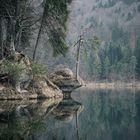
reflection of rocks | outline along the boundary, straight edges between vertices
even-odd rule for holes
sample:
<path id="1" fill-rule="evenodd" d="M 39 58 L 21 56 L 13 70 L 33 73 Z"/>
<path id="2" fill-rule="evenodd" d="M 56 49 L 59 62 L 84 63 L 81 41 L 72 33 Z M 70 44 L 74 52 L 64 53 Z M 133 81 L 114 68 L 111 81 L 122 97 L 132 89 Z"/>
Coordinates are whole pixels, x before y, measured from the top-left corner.
<path id="1" fill-rule="evenodd" d="M 25 102 L 11 101 L 0 101 L 0 139 L 5 139 L 10 138 L 8 139 L 15 140 L 17 136 L 18 138 L 19 139 L 29 139 L 31 134 L 37 130 L 38 129 L 43 129 L 43 121 L 46 116 L 57 106 L 60 101 L 60 99 L 48 99 L 50 100 L 40 101 L 38 102 L 37 100 Z"/>
<path id="2" fill-rule="evenodd" d="M 28 110 L 28 111 L 32 117 L 38 116 L 42 115 L 46 113 L 46 115 L 49 109 L 57 105 L 61 100 L 60 98 L 58 99 L 53 99 L 43 100 L 37 101 L 39 100 L 22 101 L 0 101 L 0 116 L 5 116 L 13 113 L 17 115 L 18 113 L 18 115 L 22 115 L 22 113 L 24 109 Z M 0 119 L 2 119 L 1 117 Z"/>
<path id="3" fill-rule="evenodd" d="M 76 101 L 75 101 L 70 97 L 70 93 L 69 96 L 66 96 L 66 99 L 59 99 L 61 98 L 55 99 L 44 100 L 18 101 L 0 101 L 0 140 L 2 139 L 19 140 L 23 139 L 27 140 L 34 139 L 38 134 L 43 133 L 47 134 L 48 135 L 55 130 L 57 126 L 57 122 L 62 123 L 64 121 L 68 122 L 73 119 L 73 117 L 80 113 L 81 112 L 83 108 L 82 104 Z M 58 121 L 58 120 L 62 120 L 63 121 Z M 36 139 L 40 139 L 39 137 Z"/>
<path id="4" fill-rule="evenodd" d="M 55 118 L 60 120 L 67 121 L 71 121 L 74 116 L 75 115 L 80 113 L 83 109 L 83 105 L 80 103 L 76 101 L 71 98 L 67 99 L 63 99 L 53 111 L 52 113 L 57 117 Z"/>
<path id="5" fill-rule="evenodd" d="M 59 87 L 62 91 L 67 92 L 71 92 L 75 89 L 81 87 L 83 84 L 82 80 L 76 80 L 76 79 L 73 73 L 70 69 L 66 68 L 58 71 L 55 71 L 57 72 L 51 74 L 49 78 L 50 78 L 51 81 Z"/>

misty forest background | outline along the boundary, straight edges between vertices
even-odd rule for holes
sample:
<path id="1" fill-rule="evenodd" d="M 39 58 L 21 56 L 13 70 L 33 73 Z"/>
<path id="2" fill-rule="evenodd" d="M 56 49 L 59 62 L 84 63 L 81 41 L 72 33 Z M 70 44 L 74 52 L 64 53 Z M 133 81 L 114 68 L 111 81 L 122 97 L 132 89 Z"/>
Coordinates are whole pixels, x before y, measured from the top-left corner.
<path id="1" fill-rule="evenodd" d="M 19 52 L 21 52 L 32 58 L 39 63 L 47 66 L 48 73 L 55 69 L 62 67 L 68 67 L 74 71 L 75 71 L 77 49 L 74 45 L 78 39 L 80 34 L 84 35 L 80 54 L 80 75 L 84 80 L 97 81 L 123 81 L 127 82 L 140 80 L 140 0 L 0 0 L 0 59 L 6 58 L 14 49 Z M 97 40 L 101 43 L 96 43 Z"/>

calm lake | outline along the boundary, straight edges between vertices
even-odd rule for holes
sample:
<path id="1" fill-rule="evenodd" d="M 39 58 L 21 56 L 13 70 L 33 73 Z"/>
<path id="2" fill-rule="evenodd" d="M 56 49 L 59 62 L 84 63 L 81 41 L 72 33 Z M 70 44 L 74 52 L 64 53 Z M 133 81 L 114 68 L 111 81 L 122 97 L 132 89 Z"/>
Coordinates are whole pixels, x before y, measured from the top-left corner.
<path id="1" fill-rule="evenodd" d="M 73 92 L 70 96 L 66 94 L 63 100 L 58 99 L 57 101 L 53 100 L 37 101 L 30 101 L 26 102 L 22 101 L 0 101 L 0 140 L 140 140 L 140 91 L 130 90 L 94 90 L 85 88 L 81 88 Z"/>

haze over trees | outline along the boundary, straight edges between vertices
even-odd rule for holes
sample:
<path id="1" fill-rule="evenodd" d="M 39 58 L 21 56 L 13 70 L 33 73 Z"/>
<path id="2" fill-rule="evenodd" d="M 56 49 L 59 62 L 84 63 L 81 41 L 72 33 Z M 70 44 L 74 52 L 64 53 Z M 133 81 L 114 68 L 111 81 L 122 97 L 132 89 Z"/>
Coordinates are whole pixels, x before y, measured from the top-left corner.
<path id="1" fill-rule="evenodd" d="M 14 53 L 14 50 L 22 52 L 40 63 L 48 66 L 48 73 L 60 66 L 72 68 L 71 69 L 76 72 L 76 60 L 77 46 L 72 47 L 80 34 L 84 31 L 84 41 L 82 44 L 80 55 L 80 75 L 84 80 L 98 81 L 102 80 L 107 81 L 115 81 L 119 80 L 124 81 L 134 81 L 139 80 L 140 74 L 140 25 L 139 21 L 140 11 L 140 2 L 136 0 L 81 0 L 74 1 L 68 0 L 34 0 L 1 0 L 0 10 L 0 59 L 7 57 L 10 53 Z M 101 40 L 101 45 L 96 45 L 93 40 L 96 36 Z"/>
<path id="2" fill-rule="evenodd" d="M 132 1 L 130 0 L 85 0 L 81 1 L 79 0 L 74 2 L 74 6 L 72 7 L 72 11 L 75 11 L 70 14 L 71 19 L 68 25 L 69 32 L 68 33 L 68 40 L 70 44 L 74 41 L 74 37 L 78 36 L 81 31 L 86 29 L 85 36 L 84 34 L 85 41 L 83 44 L 84 48 L 88 48 L 88 46 L 94 46 L 93 41 L 94 36 L 98 36 L 102 41 L 101 45 L 97 47 L 99 51 L 91 50 L 90 51 L 86 49 L 81 61 L 81 69 L 80 67 L 82 77 L 86 79 L 98 81 L 102 80 L 107 81 L 132 81 L 139 80 L 140 72 L 140 61 L 139 63 L 140 57 L 140 24 L 139 19 L 140 15 L 139 8 L 140 2 L 137 0 Z M 74 52 L 74 49 L 71 48 L 71 51 Z"/>

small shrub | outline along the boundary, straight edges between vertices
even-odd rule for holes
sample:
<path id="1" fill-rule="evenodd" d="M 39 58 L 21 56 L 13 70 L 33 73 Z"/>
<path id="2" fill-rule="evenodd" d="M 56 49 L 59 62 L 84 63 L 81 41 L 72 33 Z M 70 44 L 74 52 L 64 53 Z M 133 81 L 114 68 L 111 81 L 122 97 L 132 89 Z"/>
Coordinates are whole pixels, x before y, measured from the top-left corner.
<path id="1" fill-rule="evenodd" d="M 3 63 L 3 71 L 6 73 L 8 73 L 10 79 L 9 80 L 13 83 L 11 84 L 15 84 L 17 80 L 18 81 L 20 77 L 20 76 L 22 73 L 23 68 L 22 65 L 8 60 L 4 60 Z"/>
<path id="2" fill-rule="evenodd" d="M 32 64 L 32 72 L 33 76 L 41 76 L 46 74 L 47 70 L 47 68 L 40 64 L 36 63 Z"/>

